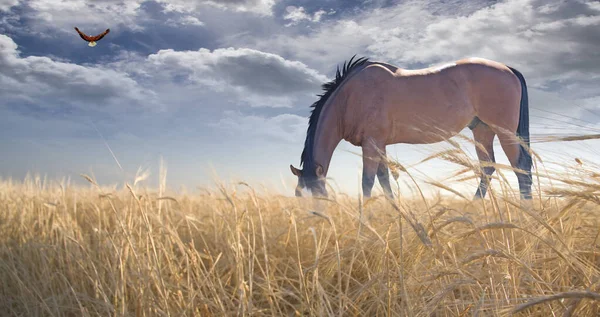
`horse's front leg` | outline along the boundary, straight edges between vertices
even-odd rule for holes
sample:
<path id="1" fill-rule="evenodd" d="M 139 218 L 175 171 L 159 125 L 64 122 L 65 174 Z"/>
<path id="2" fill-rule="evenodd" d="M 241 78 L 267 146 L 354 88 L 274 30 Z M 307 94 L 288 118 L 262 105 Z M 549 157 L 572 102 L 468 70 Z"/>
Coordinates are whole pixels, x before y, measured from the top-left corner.
<path id="1" fill-rule="evenodd" d="M 380 149 L 375 142 L 371 139 L 367 139 L 362 146 L 363 158 L 363 166 L 362 183 L 363 197 L 367 198 L 371 197 L 372 189 L 374 185 L 375 177 L 377 174 L 379 165 L 381 160 L 380 157 Z"/>

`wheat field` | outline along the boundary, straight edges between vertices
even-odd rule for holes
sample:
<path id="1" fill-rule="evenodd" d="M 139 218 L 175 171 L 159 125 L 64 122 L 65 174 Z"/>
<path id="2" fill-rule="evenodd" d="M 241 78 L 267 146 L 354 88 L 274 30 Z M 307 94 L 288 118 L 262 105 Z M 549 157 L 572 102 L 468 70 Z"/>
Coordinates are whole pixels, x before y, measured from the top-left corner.
<path id="1" fill-rule="evenodd" d="M 140 178 L 119 188 L 98 185 L 94 179 L 84 174 L 90 186 L 78 186 L 31 176 L 22 181 L 0 180 L 0 313 L 4 316 L 510 316 L 598 316 L 600 312 L 600 198 L 600 179 L 595 167 L 584 167 L 559 174 L 534 174 L 540 189 L 532 204 L 521 206 L 518 197 L 510 189 L 500 168 L 485 200 L 474 202 L 453 188 L 451 183 L 431 182 L 444 193 L 430 198 L 400 195 L 393 202 L 377 196 L 365 202 L 331 191 L 329 200 L 296 199 L 262 191 L 243 183 L 220 184 L 195 194 L 175 194 L 166 187 L 163 170 L 158 190 L 147 189 Z M 455 176 L 468 179 L 473 165 L 448 151 L 435 156 L 466 167 Z M 394 177 L 412 177 L 406 169 L 392 163 Z M 551 186 L 541 184 L 541 179 L 554 180 Z"/>

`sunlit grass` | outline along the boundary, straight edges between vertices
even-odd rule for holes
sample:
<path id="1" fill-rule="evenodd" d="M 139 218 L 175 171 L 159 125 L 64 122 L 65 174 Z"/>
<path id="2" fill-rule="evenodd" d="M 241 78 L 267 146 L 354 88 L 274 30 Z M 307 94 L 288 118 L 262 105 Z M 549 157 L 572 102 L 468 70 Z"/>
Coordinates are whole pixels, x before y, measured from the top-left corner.
<path id="1" fill-rule="evenodd" d="M 159 188 L 151 191 L 143 186 L 148 174 L 140 171 L 133 182 L 121 188 L 102 187 L 86 174 L 90 187 L 32 178 L 21 181 L 5 180 L 0 183 L 0 312 L 13 316 L 330 316 L 502 316 L 510 314 L 544 316 L 560 315 L 593 316 L 600 314 L 600 201 L 598 197 L 600 169 L 593 167 L 570 168 L 553 175 L 539 167 L 534 177 L 538 191 L 531 206 L 524 208 L 506 180 L 507 167 L 499 166 L 486 200 L 474 202 L 453 188 L 456 180 L 433 180 L 428 183 L 448 195 L 429 197 L 401 195 L 393 203 L 379 196 L 365 202 L 332 190 L 329 200 L 314 201 L 291 198 L 256 190 L 245 183 L 222 184 L 195 194 L 175 194 L 166 187 L 166 170 L 161 167 Z M 434 156 L 464 167 L 452 177 L 465 181 L 473 178 L 475 165 L 456 151 L 445 151 Z M 411 182 L 410 171 L 395 162 L 392 174 Z M 539 183 L 541 179 L 552 180 L 552 185 Z"/>

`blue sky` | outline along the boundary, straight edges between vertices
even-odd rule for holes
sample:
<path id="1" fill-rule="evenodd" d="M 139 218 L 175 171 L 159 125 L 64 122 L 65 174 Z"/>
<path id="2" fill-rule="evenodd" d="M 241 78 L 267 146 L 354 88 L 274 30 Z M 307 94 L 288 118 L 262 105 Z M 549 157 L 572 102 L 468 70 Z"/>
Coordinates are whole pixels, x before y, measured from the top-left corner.
<path id="1" fill-rule="evenodd" d="M 471 56 L 491 58 L 517 68 L 526 76 L 530 89 L 532 134 L 596 133 L 600 116 L 600 4 L 596 1 L 479 1 L 438 0 L 432 1 L 353 1 L 331 0 L 282 1 L 272 0 L 183 0 L 161 1 L 127 0 L 0 0 L 0 176 L 22 179 L 27 172 L 46 174 L 52 179 L 92 172 L 103 185 L 132 179 L 138 167 L 151 170 L 150 186 L 158 179 L 159 158 L 164 157 L 168 167 L 168 184 L 176 189 L 180 184 L 190 188 L 211 184 L 212 167 L 223 180 L 243 180 L 291 193 L 295 181 L 288 164 L 298 166 L 311 108 L 322 83 L 331 79 L 337 66 L 355 54 L 409 68 L 418 68 Z M 359 187 L 360 158 L 352 153 L 361 150 L 343 142 L 334 154 L 330 175 L 343 190 L 354 195 Z M 571 163 L 576 156 L 593 160 L 598 155 L 598 141 L 533 145 L 548 161 Z M 402 164 L 410 165 L 441 148 L 442 145 L 393 145 L 387 151 Z M 457 167 L 439 160 L 418 168 L 435 179 L 453 171 Z M 111 32 L 92 49 L 75 34 L 74 25 L 91 35 L 110 27 Z M 496 159 L 502 163 L 508 162 L 498 145 Z M 119 169 L 106 145 L 110 146 L 124 170 Z"/>

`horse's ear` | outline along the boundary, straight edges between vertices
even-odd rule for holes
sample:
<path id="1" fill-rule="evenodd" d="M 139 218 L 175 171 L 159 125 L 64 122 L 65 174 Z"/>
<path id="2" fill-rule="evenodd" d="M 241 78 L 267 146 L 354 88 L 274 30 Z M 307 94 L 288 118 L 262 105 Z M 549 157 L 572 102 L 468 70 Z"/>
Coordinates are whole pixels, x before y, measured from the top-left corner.
<path id="1" fill-rule="evenodd" d="M 324 176 L 324 171 L 323 167 L 319 164 L 316 164 L 316 168 L 315 170 L 317 177 L 321 177 Z"/>
<path id="2" fill-rule="evenodd" d="M 298 168 L 292 167 L 294 166 L 290 164 L 290 168 L 292 173 L 296 176 L 300 177 L 302 174 L 302 170 L 296 169 Z"/>

